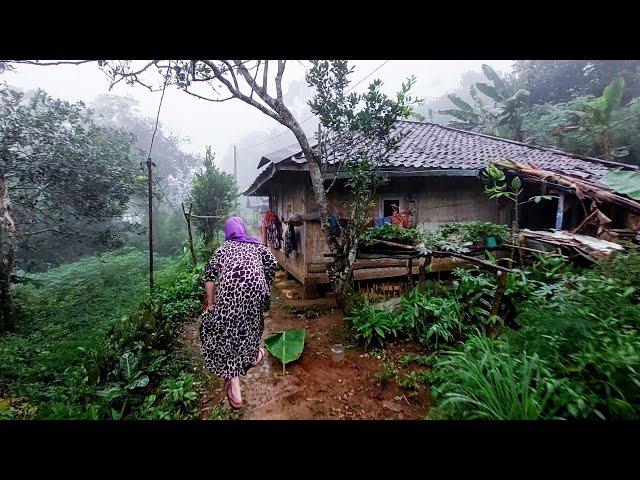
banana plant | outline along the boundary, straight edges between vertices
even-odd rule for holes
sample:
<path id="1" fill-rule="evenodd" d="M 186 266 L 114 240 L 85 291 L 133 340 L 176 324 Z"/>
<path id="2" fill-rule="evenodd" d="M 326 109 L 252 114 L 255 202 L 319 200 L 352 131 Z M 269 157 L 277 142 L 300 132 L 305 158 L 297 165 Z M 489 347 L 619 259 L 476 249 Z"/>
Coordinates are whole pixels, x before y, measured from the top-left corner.
<path id="1" fill-rule="evenodd" d="M 613 148 L 610 136 L 608 132 L 611 126 L 612 115 L 620 106 L 625 84 L 623 77 L 618 76 L 604 89 L 602 96 L 593 99 L 583 104 L 582 110 L 585 114 L 585 118 L 587 122 L 587 129 L 596 135 L 602 147 L 605 159 L 610 160 L 614 157 L 622 157 L 628 155 L 629 152 L 626 147 Z"/>
<path id="2" fill-rule="evenodd" d="M 527 90 L 521 89 L 513 93 L 492 68 L 484 63 L 482 68 L 484 74 L 492 84 L 478 82 L 470 87 L 470 94 L 473 100 L 473 106 L 452 93 L 447 97 L 458 108 L 438 111 L 438 113 L 449 115 L 455 118 L 448 126 L 495 135 L 501 137 L 509 137 L 511 131 L 515 140 L 523 141 L 524 136 L 522 128 L 522 109 L 526 107 L 529 94 Z M 493 100 L 493 105 L 484 102 L 478 92 Z"/>

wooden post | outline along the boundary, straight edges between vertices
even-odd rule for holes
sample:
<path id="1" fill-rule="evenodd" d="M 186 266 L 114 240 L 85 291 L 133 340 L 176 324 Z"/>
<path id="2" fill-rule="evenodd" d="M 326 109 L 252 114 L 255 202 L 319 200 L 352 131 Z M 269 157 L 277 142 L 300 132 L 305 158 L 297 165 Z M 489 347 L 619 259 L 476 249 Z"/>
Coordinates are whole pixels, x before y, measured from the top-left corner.
<path id="1" fill-rule="evenodd" d="M 183 202 L 182 205 L 182 210 L 185 217 L 187 223 L 188 235 L 189 246 L 194 266 L 197 264 L 197 258 L 194 250 L 191 225 L 191 220 L 192 202 L 190 205 L 188 213 L 185 209 Z"/>
<path id="2" fill-rule="evenodd" d="M 421 288 L 424 288 L 426 284 L 426 271 L 427 265 L 431 264 L 432 255 L 427 255 L 422 263 L 420 264 L 419 269 L 419 284 Z"/>
<path id="3" fill-rule="evenodd" d="M 556 216 L 556 220 L 555 227 L 558 231 L 562 229 L 564 210 L 564 203 L 565 195 L 564 193 L 560 193 L 558 197 L 558 204 Z"/>

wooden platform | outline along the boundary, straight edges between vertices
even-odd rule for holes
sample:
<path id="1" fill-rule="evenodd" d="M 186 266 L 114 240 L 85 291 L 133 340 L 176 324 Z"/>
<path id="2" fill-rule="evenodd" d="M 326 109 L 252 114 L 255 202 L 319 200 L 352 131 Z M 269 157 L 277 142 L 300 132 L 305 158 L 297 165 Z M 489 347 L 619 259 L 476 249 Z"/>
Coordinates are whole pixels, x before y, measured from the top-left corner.
<path id="1" fill-rule="evenodd" d="M 388 257 L 372 254 L 363 254 L 363 258 L 358 258 L 354 266 L 353 277 L 355 281 L 372 280 L 408 276 L 408 259 L 396 256 Z M 281 267 L 293 276 L 303 285 L 328 284 L 329 280 L 326 271 L 326 265 L 331 261 L 306 264 L 306 272 L 304 263 L 286 257 L 281 251 L 271 249 Z M 450 271 L 456 268 L 470 268 L 476 266 L 474 263 L 452 257 L 433 258 L 427 273 Z M 425 259 L 417 258 L 412 260 L 412 275 L 419 275 L 419 266 Z M 508 256 L 510 252 L 502 251 L 495 251 L 494 253 L 498 258 Z"/>

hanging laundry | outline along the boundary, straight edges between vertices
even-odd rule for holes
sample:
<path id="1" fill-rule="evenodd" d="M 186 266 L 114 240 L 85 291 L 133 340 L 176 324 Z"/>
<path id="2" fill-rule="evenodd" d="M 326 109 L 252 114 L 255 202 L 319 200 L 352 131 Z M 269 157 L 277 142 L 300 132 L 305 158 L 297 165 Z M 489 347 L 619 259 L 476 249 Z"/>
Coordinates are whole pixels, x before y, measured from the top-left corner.
<path id="1" fill-rule="evenodd" d="M 297 247 L 294 227 L 293 224 L 289 224 L 287 231 L 286 231 L 284 240 L 285 244 L 285 256 L 288 257 L 293 250 L 297 251 Z"/>
<path id="2" fill-rule="evenodd" d="M 410 214 L 408 210 L 404 210 L 406 211 L 398 212 L 394 213 L 391 220 L 391 223 L 402 228 L 409 228 L 410 222 Z"/>
<path id="3" fill-rule="evenodd" d="M 265 216 L 266 228 L 266 239 L 267 245 L 273 248 L 277 249 L 281 249 L 282 235 L 282 229 L 280 221 L 276 215 L 272 211 L 268 211 Z"/>
<path id="4" fill-rule="evenodd" d="M 274 220 L 276 231 L 276 238 L 279 245 L 283 242 L 282 225 L 281 219 L 277 217 L 276 216 Z"/>
<path id="5" fill-rule="evenodd" d="M 329 218 L 330 227 L 332 234 L 338 237 L 341 235 L 341 227 L 338 218 L 334 215 Z"/>
<path id="6" fill-rule="evenodd" d="M 392 223 L 392 219 L 391 215 L 386 217 L 382 217 L 374 219 L 374 223 L 375 227 L 381 227 L 385 224 L 390 224 Z"/>

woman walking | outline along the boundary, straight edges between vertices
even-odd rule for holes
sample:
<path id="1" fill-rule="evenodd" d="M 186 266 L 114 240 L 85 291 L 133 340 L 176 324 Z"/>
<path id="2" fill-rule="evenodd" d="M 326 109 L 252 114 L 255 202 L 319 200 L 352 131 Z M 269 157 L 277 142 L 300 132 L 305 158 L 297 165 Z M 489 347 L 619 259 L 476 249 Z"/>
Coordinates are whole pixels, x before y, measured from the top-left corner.
<path id="1" fill-rule="evenodd" d="M 242 405 L 239 377 L 246 374 L 249 368 L 259 365 L 264 361 L 266 354 L 260 343 L 264 327 L 264 316 L 270 305 L 270 291 L 273 283 L 277 262 L 267 247 L 255 239 L 247 236 L 245 223 L 240 217 L 232 217 L 227 220 L 225 227 L 225 241 L 214 253 L 205 270 L 204 283 L 207 299 L 207 306 L 202 318 L 200 333 L 206 365 L 210 371 L 224 379 L 226 395 L 232 407 L 238 410 Z"/>

